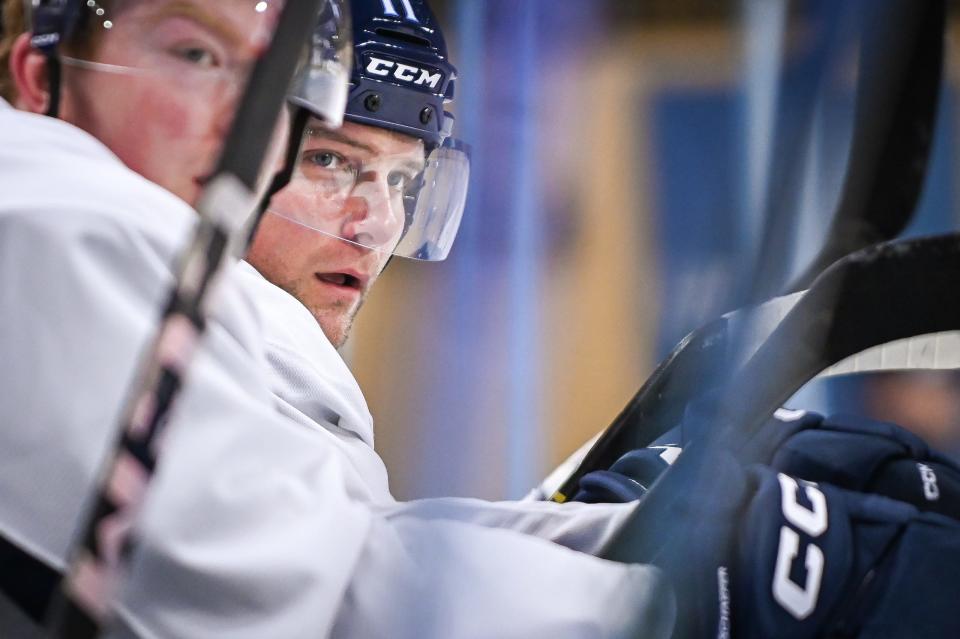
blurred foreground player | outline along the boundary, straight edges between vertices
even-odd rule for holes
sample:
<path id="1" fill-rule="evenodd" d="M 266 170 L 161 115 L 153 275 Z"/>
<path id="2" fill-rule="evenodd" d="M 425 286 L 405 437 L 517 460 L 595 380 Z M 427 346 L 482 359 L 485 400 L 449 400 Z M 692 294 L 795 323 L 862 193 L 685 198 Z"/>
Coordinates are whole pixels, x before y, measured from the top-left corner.
<path id="1" fill-rule="evenodd" d="M 37 30 L 14 22 L 21 0 L 6 0 L 3 87 L 14 108 L 0 101 L 0 325 L 0 357 L 6 364 L 0 389 L 0 524 L 5 568 L 25 556 L 52 571 L 63 570 L 74 528 L 118 419 L 117 413 L 170 286 L 175 258 L 195 222 L 191 207 L 215 161 L 248 69 L 268 39 L 276 5 L 238 0 L 137 0 L 65 3 L 71 20 L 58 24 L 59 46 L 48 35 L 44 2 L 26 6 Z M 137 528 L 138 547 L 120 602 L 120 636 L 192 638 L 357 636 L 424 637 L 620 636 L 637 625 L 650 637 L 665 636 L 672 622 L 672 596 L 654 568 L 608 563 L 530 536 L 372 504 L 356 493 L 355 469 L 329 442 L 276 411 L 266 342 L 249 272 L 235 270 L 229 275 L 211 317 L 208 332 L 163 441 L 164 453 Z M 29 571 L 2 571 L 3 602 L 35 619 L 44 616 L 44 602 L 33 599 Z M 279 126 L 275 157 L 283 155 Z"/>

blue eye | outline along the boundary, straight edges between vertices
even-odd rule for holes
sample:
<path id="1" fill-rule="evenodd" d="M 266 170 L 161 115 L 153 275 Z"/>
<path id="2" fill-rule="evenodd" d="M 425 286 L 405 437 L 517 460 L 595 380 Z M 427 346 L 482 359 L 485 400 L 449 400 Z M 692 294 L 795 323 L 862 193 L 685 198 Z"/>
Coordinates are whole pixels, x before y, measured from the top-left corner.
<path id="1" fill-rule="evenodd" d="M 208 50 L 202 47 L 190 46 L 177 49 L 173 52 L 183 60 L 191 64 L 208 68 L 217 66 L 218 62 L 216 56 Z"/>
<path id="2" fill-rule="evenodd" d="M 319 149 L 313 149 L 302 153 L 299 165 L 299 170 L 303 176 L 309 179 L 328 186 L 335 186 L 341 189 L 351 189 L 356 181 L 356 174 L 354 166 L 341 155 L 331 151 Z"/>
<path id="3" fill-rule="evenodd" d="M 411 174 L 399 171 L 393 171 L 387 175 L 387 185 L 393 189 L 402 190 L 406 190 L 407 188 L 416 177 Z"/>
<path id="4" fill-rule="evenodd" d="M 334 170 L 340 168 L 344 164 L 344 159 L 335 153 L 327 151 L 318 151 L 305 154 L 305 160 L 315 166 L 321 168 Z"/>

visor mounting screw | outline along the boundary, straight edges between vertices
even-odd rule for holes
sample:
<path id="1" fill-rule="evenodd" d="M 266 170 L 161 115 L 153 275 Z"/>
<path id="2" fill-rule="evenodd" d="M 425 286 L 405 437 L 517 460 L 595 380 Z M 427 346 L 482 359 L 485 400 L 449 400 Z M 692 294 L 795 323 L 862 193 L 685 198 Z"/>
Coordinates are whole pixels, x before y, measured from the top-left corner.
<path id="1" fill-rule="evenodd" d="M 428 125 L 432 121 L 433 117 L 433 111 L 430 107 L 426 107 L 419 113 L 419 118 L 420 122 L 424 125 Z"/>
<path id="2" fill-rule="evenodd" d="M 368 111 L 377 112 L 380 108 L 382 102 L 381 95 L 374 93 L 367 96 L 364 101 L 364 105 Z"/>

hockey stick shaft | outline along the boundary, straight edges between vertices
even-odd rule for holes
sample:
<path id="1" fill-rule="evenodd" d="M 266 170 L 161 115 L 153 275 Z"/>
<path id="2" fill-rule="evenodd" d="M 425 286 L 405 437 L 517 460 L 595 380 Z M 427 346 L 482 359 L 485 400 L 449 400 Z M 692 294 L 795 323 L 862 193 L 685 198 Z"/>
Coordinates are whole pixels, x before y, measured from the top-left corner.
<path id="1" fill-rule="evenodd" d="M 933 139 L 942 82 L 945 21 L 945 6 L 941 0 L 916 4 L 919 16 L 900 25 L 901 29 L 912 22 L 914 28 L 898 31 L 899 36 L 890 33 L 879 24 L 875 32 L 876 51 L 861 57 L 861 73 L 864 98 L 856 109 L 856 121 L 866 123 L 854 129 L 849 172 L 845 180 L 838 211 L 826 236 L 827 242 L 805 271 L 786 287 L 788 292 L 806 289 L 818 275 L 841 257 L 872 244 L 893 239 L 903 231 L 911 219 L 923 187 Z M 893 105 L 893 112 L 876 107 L 885 104 Z"/>
<path id="2" fill-rule="evenodd" d="M 115 583 L 124 560 L 130 555 L 133 540 L 128 533 L 159 456 L 158 439 L 204 329 L 207 303 L 215 289 L 218 277 L 232 254 L 246 245 L 244 234 L 249 216 L 257 208 L 257 186 L 263 159 L 269 145 L 298 61 L 312 31 L 322 0 L 288 0 L 281 11 L 269 49 L 255 64 L 225 142 L 215 174 L 198 205 L 201 220 L 180 264 L 176 282 L 153 345 L 142 364 L 115 443 L 102 470 L 93 507 L 87 515 L 60 589 L 54 594 L 48 628 L 52 637 L 76 639 L 97 637 L 110 619 Z"/>

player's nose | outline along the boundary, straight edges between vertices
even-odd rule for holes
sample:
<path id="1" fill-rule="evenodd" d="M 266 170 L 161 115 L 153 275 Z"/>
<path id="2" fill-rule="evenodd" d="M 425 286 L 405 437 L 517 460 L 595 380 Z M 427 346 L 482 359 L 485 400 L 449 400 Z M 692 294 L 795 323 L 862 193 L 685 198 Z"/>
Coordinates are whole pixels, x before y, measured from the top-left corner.
<path id="1" fill-rule="evenodd" d="M 398 240 L 403 228 L 403 213 L 400 204 L 391 201 L 389 190 L 382 180 L 371 179 L 359 182 L 345 204 L 342 231 L 343 238 L 369 248 L 377 249 L 392 248 L 392 244 Z"/>

